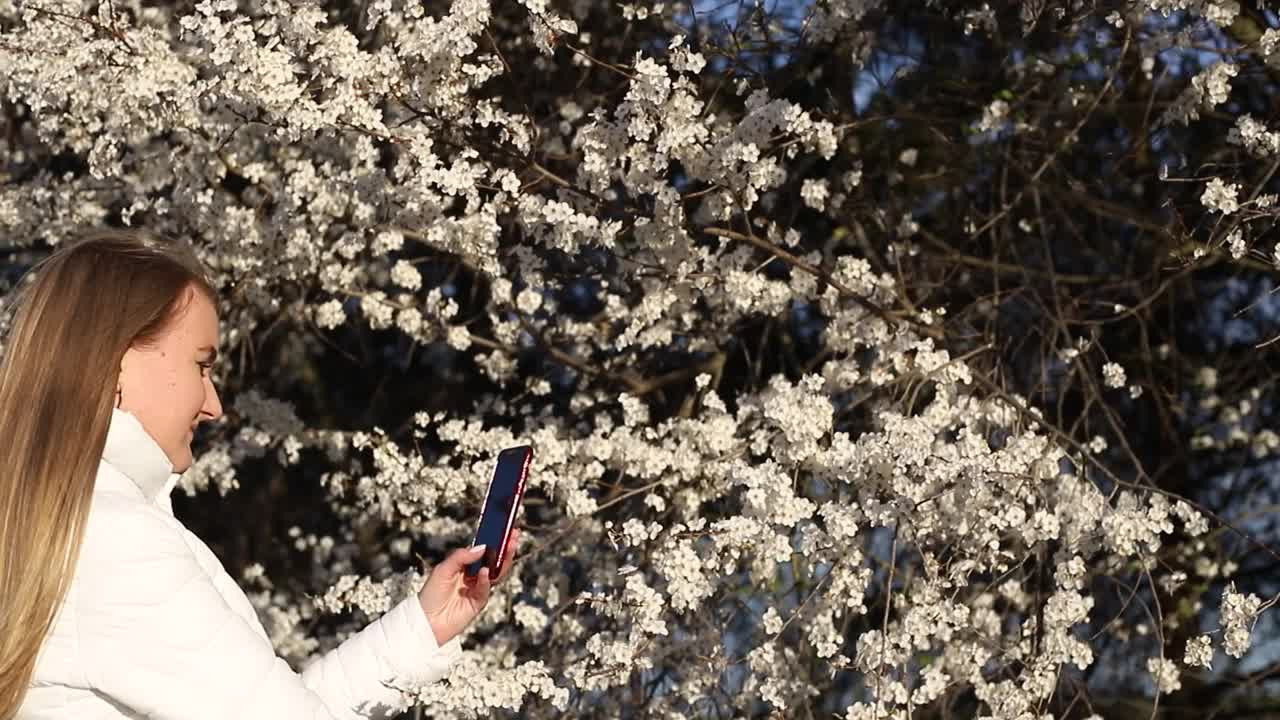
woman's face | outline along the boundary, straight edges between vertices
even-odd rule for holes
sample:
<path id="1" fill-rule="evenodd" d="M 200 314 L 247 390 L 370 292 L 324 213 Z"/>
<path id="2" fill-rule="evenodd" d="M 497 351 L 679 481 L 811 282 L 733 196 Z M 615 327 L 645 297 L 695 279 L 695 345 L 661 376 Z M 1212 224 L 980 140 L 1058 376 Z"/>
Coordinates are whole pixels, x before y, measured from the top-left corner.
<path id="1" fill-rule="evenodd" d="M 119 383 L 121 394 L 120 408 L 133 414 L 166 454 L 176 472 L 185 472 L 193 461 L 190 447 L 195 427 L 201 422 L 217 419 L 222 413 L 222 407 L 212 382 L 210 369 L 217 357 L 218 321 L 216 310 L 205 294 L 188 287 L 177 316 L 151 347 L 131 347 L 124 355 Z"/>

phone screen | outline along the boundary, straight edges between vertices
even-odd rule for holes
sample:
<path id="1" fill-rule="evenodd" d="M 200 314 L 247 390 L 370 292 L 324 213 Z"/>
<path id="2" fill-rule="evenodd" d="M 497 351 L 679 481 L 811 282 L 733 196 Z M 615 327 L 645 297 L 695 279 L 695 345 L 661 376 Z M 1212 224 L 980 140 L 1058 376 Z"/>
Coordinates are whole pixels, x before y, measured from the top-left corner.
<path id="1" fill-rule="evenodd" d="M 491 577 L 496 577 L 505 561 L 505 547 L 523 491 L 524 482 L 532 455 L 532 449 L 528 445 L 504 449 L 498 456 L 493 477 L 486 495 L 473 545 L 486 544 L 485 556 L 467 566 L 467 575 L 476 575 L 483 566 L 488 565 Z"/>

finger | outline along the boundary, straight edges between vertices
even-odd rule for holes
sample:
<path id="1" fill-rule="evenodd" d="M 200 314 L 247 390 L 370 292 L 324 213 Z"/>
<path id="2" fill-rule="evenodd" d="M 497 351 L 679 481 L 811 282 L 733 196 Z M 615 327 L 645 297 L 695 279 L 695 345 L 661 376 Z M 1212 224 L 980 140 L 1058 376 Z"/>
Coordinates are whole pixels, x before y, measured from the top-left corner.
<path id="1" fill-rule="evenodd" d="M 465 592 L 472 603 L 477 612 L 487 604 L 490 595 L 491 587 L 489 568 L 486 566 L 480 570 L 472 584 L 468 586 Z"/>
<path id="2" fill-rule="evenodd" d="M 494 582 L 499 583 L 503 581 L 511 571 L 516 557 L 520 539 L 520 533 L 519 529 L 513 529 L 508 545 L 509 551 L 504 561 L 503 566 Z"/>
<path id="3" fill-rule="evenodd" d="M 483 544 L 467 548 L 457 549 L 451 552 L 441 564 L 443 570 L 448 578 L 463 573 L 467 565 L 483 557 L 486 548 Z"/>
<path id="4" fill-rule="evenodd" d="M 513 557 L 508 557 L 504 562 L 502 568 L 493 583 L 501 583 L 508 575 L 513 565 Z"/>

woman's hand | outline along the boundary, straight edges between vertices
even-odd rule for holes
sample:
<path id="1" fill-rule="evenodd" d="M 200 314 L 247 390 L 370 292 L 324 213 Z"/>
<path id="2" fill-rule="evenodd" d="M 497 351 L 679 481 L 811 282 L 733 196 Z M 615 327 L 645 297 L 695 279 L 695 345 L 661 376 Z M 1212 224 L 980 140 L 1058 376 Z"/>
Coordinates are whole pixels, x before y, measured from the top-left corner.
<path id="1" fill-rule="evenodd" d="M 483 557 L 485 546 L 454 550 L 441 564 L 435 566 L 418 596 L 438 645 L 444 645 L 469 625 L 487 604 L 492 583 L 502 581 L 513 566 L 519 539 L 519 529 L 513 529 L 508 554 L 499 577 L 491 582 L 488 567 L 483 567 L 475 577 L 468 578 L 465 573 L 465 566 Z"/>

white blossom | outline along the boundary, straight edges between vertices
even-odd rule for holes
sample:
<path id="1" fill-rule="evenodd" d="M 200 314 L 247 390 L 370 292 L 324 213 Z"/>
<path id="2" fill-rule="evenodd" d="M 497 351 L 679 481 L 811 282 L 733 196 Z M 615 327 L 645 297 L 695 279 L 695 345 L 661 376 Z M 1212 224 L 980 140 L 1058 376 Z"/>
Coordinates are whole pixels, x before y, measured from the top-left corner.
<path id="1" fill-rule="evenodd" d="M 826 180 L 820 179 L 807 179 L 802 183 L 801 195 L 806 205 L 818 211 L 825 209 L 826 201 L 829 195 L 829 190 Z"/>
<path id="2" fill-rule="evenodd" d="M 1207 209 L 1227 214 L 1236 212 L 1239 208 L 1237 196 L 1240 189 L 1240 185 L 1233 183 L 1227 184 L 1220 178 L 1215 177 L 1208 182 L 1205 189 L 1200 198 L 1201 202 Z"/>
<path id="3" fill-rule="evenodd" d="M 1226 241 L 1231 255 L 1233 259 L 1239 259 L 1243 258 L 1248 249 L 1241 230 L 1237 227 L 1228 234 Z"/>
<path id="4" fill-rule="evenodd" d="M 1175 663 L 1170 659 L 1159 657 L 1152 657 L 1147 660 L 1147 670 L 1151 675 L 1158 691 L 1162 694 L 1172 693 L 1181 688 L 1180 673 Z"/>
<path id="5" fill-rule="evenodd" d="M 991 132 L 999 129 L 1005 125 L 1010 109 L 1009 103 L 1005 100 L 1001 99 L 997 99 L 989 103 L 983 110 L 983 114 L 977 125 L 978 132 Z"/>
<path id="6" fill-rule="evenodd" d="M 400 260 L 395 263 L 391 270 L 391 278 L 394 283 L 399 286 L 411 290 L 418 290 L 421 286 L 421 276 L 418 270 L 410 263 L 404 260 Z"/>
<path id="7" fill-rule="evenodd" d="M 1122 366 L 1114 362 L 1109 362 L 1103 365 L 1102 371 L 1105 385 L 1110 388 L 1119 388 L 1124 386 L 1127 381 L 1125 370 Z"/>
<path id="8" fill-rule="evenodd" d="M 1264 123 L 1257 121 L 1251 115 L 1245 114 L 1236 118 L 1236 124 L 1229 132 L 1227 136 L 1227 142 L 1243 146 L 1253 155 L 1264 158 L 1273 156 L 1280 152 L 1280 133 L 1269 131 Z M 1267 32 L 1277 32 L 1271 29 Z"/>
<path id="9" fill-rule="evenodd" d="M 1212 109 L 1226 101 L 1230 91 L 1230 80 L 1238 74 L 1238 68 L 1234 63 L 1223 61 L 1214 64 L 1194 77 L 1188 87 L 1167 108 L 1163 117 L 1165 121 L 1185 123 L 1199 118 L 1202 110 Z"/>
<path id="10" fill-rule="evenodd" d="M 1205 18 L 1222 27 L 1230 27 L 1240 13 L 1240 3 L 1236 0 L 1213 0 L 1205 4 Z"/>
<path id="11" fill-rule="evenodd" d="M 1253 623 L 1262 606 L 1262 600 L 1255 595 L 1237 593 L 1234 583 L 1230 583 L 1223 594 L 1220 624 L 1224 633 L 1223 650 L 1232 657 L 1239 658 L 1248 650 Z"/>
<path id="12" fill-rule="evenodd" d="M 1201 635 L 1188 639 L 1185 652 L 1184 663 L 1189 667 L 1201 667 L 1210 670 L 1213 657 L 1213 651 L 1211 639 L 1208 635 Z"/>
<path id="13" fill-rule="evenodd" d="M 342 302 L 336 299 L 331 299 L 320 305 L 315 307 L 315 321 L 318 326 L 325 329 L 333 329 L 343 324 L 346 320 L 346 314 L 344 310 Z"/>

